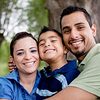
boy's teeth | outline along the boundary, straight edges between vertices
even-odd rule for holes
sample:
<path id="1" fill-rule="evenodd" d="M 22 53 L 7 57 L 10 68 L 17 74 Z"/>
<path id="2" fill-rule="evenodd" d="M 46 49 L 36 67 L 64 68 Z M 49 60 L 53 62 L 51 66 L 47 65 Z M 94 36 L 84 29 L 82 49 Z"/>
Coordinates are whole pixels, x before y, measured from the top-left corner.
<path id="1" fill-rule="evenodd" d="M 54 51 L 52 50 L 47 50 L 46 53 L 49 52 Z"/>

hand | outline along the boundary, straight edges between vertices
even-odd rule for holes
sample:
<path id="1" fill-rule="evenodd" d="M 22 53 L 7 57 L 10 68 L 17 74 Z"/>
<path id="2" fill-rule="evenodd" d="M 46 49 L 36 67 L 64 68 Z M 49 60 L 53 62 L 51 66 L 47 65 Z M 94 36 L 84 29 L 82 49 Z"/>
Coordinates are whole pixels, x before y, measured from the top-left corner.
<path id="1" fill-rule="evenodd" d="M 11 56 L 8 63 L 8 64 L 9 71 L 12 72 L 15 68 L 16 70 L 16 66 L 13 62 L 13 60 Z"/>

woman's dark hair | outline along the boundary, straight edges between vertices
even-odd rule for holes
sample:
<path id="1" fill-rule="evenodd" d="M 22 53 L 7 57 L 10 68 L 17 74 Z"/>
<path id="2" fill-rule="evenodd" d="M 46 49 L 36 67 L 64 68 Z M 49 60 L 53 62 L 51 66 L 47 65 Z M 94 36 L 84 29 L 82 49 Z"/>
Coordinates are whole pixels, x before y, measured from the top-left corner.
<path id="1" fill-rule="evenodd" d="M 37 44 L 37 41 L 33 36 L 32 34 L 25 32 L 20 32 L 16 34 L 13 38 L 10 44 L 10 54 L 13 58 L 13 53 L 14 47 L 17 41 L 21 39 L 26 37 L 30 37 L 34 40 L 35 40 Z M 24 41 L 23 40 L 23 42 L 24 42 Z"/>

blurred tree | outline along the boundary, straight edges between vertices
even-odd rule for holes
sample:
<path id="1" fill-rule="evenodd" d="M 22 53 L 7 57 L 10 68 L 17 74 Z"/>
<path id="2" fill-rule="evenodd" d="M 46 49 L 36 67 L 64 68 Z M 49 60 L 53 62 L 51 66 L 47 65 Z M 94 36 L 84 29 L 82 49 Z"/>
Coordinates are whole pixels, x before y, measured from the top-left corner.
<path id="1" fill-rule="evenodd" d="M 0 50 L 0 76 L 3 75 L 7 74 L 8 72 L 8 66 L 7 68 L 8 64 L 7 66 L 9 55 L 9 43 L 5 40 L 1 43 Z"/>
<path id="2" fill-rule="evenodd" d="M 20 5 L 24 3 L 22 1 L 24 0 L 0 0 L 0 75 L 3 75 L 7 73 L 8 71 L 8 67 L 7 67 L 9 55 L 9 44 L 5 39 L 5 37 L 7 37 L 12 33 L 13 36 L 14 30 L 15 27 L 20 25 L 20 23 L 25 22 L 23 19 L 24 12 L 21 12 L 24 10 L 22 5 Z"/>
<path id="3" fill-rule="evenodd" d="M 70 5 L 74 5 L 83 7 L 87 9 L 94 19 L 97 26 L 97 37 L 96 38 L 97 42 L 100 42 L 100 32 L 99 28 L 100 24 L 100 16 L 99 18 L 100 14 L 99 12 L 100 6 L 100 0 L 46 0 L 46 6 L 48 10 L 49 14 L 48 16 L 49 18 L 49 26 L 53 27 L 59 30 L 60 31 L 59 21 L 60 15 L 63 9 L 64 8 Z"/>
<path id="4" fill-rule="evenodd" d="M 24 2 L 26 0 L 0 0 L 0 35 L 1 33 L 0 38 L 1 42 L 4 38 L 4 37 L 8 37 L 11 33 L 14 34 L 14 31 L 15 27 L 16 27 L 23 24 L 23 21 L 24 23 L 26 21 L 26 17 L 24 17 L 26 12 L 25 11 L 24 5 L 23 7 L 22 4 L 25 5 Z"/>
<path id="5" fill-rule="evenodd" d="M 5 40 L 4 40 L 1 45 L 0 48 L 0 62 L 4 62 L 3 63 L 8 61 L 9 56 L 10 52 L 9 49 L 10 51 L 9 47 L 9 43 Z"/>
<path id="6" fill-rule="evenodd" d="M 46 8 L 45 10 L 45 0 L 1 0 L 0 3 L 0 35 L 1 33 L 0 38 L 1 42 L 4 38 L 4 36 L 7 37 L 11 37 L 18 31 L 14 31 L 17 26 L 18 28 L 16 29 L 20 31 L 22 30 L 31 32 L 36 33 L 38 33 L 40 31 L 41 27 L 45 26 L 43 25 L 48 25 L 48 13 Z M 18 27 L 21 26 L 21 29 Z"/>
<path id="7" fill-rule="evenodd" d="M 1 44 L 4 39 L 4 38 L 3 34 L 0 34 L 0 46 Z"/>
<path id="8" fill-rule="evenodd" d="M 7 45 L 8 45 L 10 44 L 6 44 L 4 40 L 4 36 L 6 37 L 10 36 L 11 38 L 16 32 L 16 30 L 14 34 L 14 30 L 17 26 L 18 27 L 18 31 L 22 31 L 25 30 L 23 31 L 28 31 L 32 33 L 38 33 L 43 25 L 47 25 L 48 23 L 48 19 L 47 17 L 48 13 L 46 8 L 45 10 L 45 0 L 1 0 L 0 3 L 0 45 L 1 43 L 0 50 L 0 74 L 1 72 L 0 76 L 1 75 L 7 74 L 4 72 L 8 72 L 7 70 L 7 66 L 9 55 L 8 50 L 9 52 L 9 49 Z M 21 28 L 20 30 L 19 26 L 22 26 L 23 28 L 23 29 Z M 24 26 L 25 25 L 27 26 L 27 30 L 26 29 Z M 11 36 L 9 35 L 12 34 Z M 3 40 L 3 44 L 2 42 Z"/>
<path id="9" fill-rule="evenodd" d="M 100 17 L 99 19 L 100 13 L 99 14 L 100 4 L 100 0 L 46 0 L 46 7 L 48 10 L 48 15 L 49 19 L 48 17 L 49 21 L 49 26 L 56 29 L 60 31 L 60 21 L 59 23 L 60 19 L 60 15 L 63 9 L 67 7 L 67 6 L 74 5 L 83 7 L 87 9 L 88 11 L 92 16 L 97 26 L 97 32 L 96 41 L 99 42 L 100 42 L 100 32 L 99 28 L 100 24 Z M 74 55 L 69 52 L 67 55 L 68 59 L 72 59 L 76 57 L 72 56 Z"/>
<path id="10" fill-rule="evenodd" d="M 27 12 L 28 11 L 27 13 L 28 19 L 27 18 L 28 24 L 28 28 L 29 32 L 34 32 L 38 34 L 40 30 L 44 25 L 48 25 L 48 12 L 46 8 L 45 7 L 45 1 L 47 0 L 29 0 L 28 2 L 29 4 L 27 10 L 28 8 Z"/>

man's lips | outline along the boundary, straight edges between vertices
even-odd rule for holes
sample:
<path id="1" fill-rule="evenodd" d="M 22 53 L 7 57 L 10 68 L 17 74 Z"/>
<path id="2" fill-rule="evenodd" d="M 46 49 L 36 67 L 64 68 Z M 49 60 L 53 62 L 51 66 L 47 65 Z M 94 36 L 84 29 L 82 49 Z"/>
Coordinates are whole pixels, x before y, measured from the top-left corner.
<path id="1" fill-rule="evenodd" d="M 81 43 L 82 43 L 83 39 L 78 39 L 76 40 L 71 40 L 70 39 L 69 44 L 73 45 L 77 45 Z"/>
<path id="2" fill-rule="evenodd" d="M 68 44 L 71 46 L 75 47 L 73 48 L 78 48 L 80 45 L 81 44 L 83 43 L 83 39 L 72 39 L 74 40 L 70 40 Z"/>

